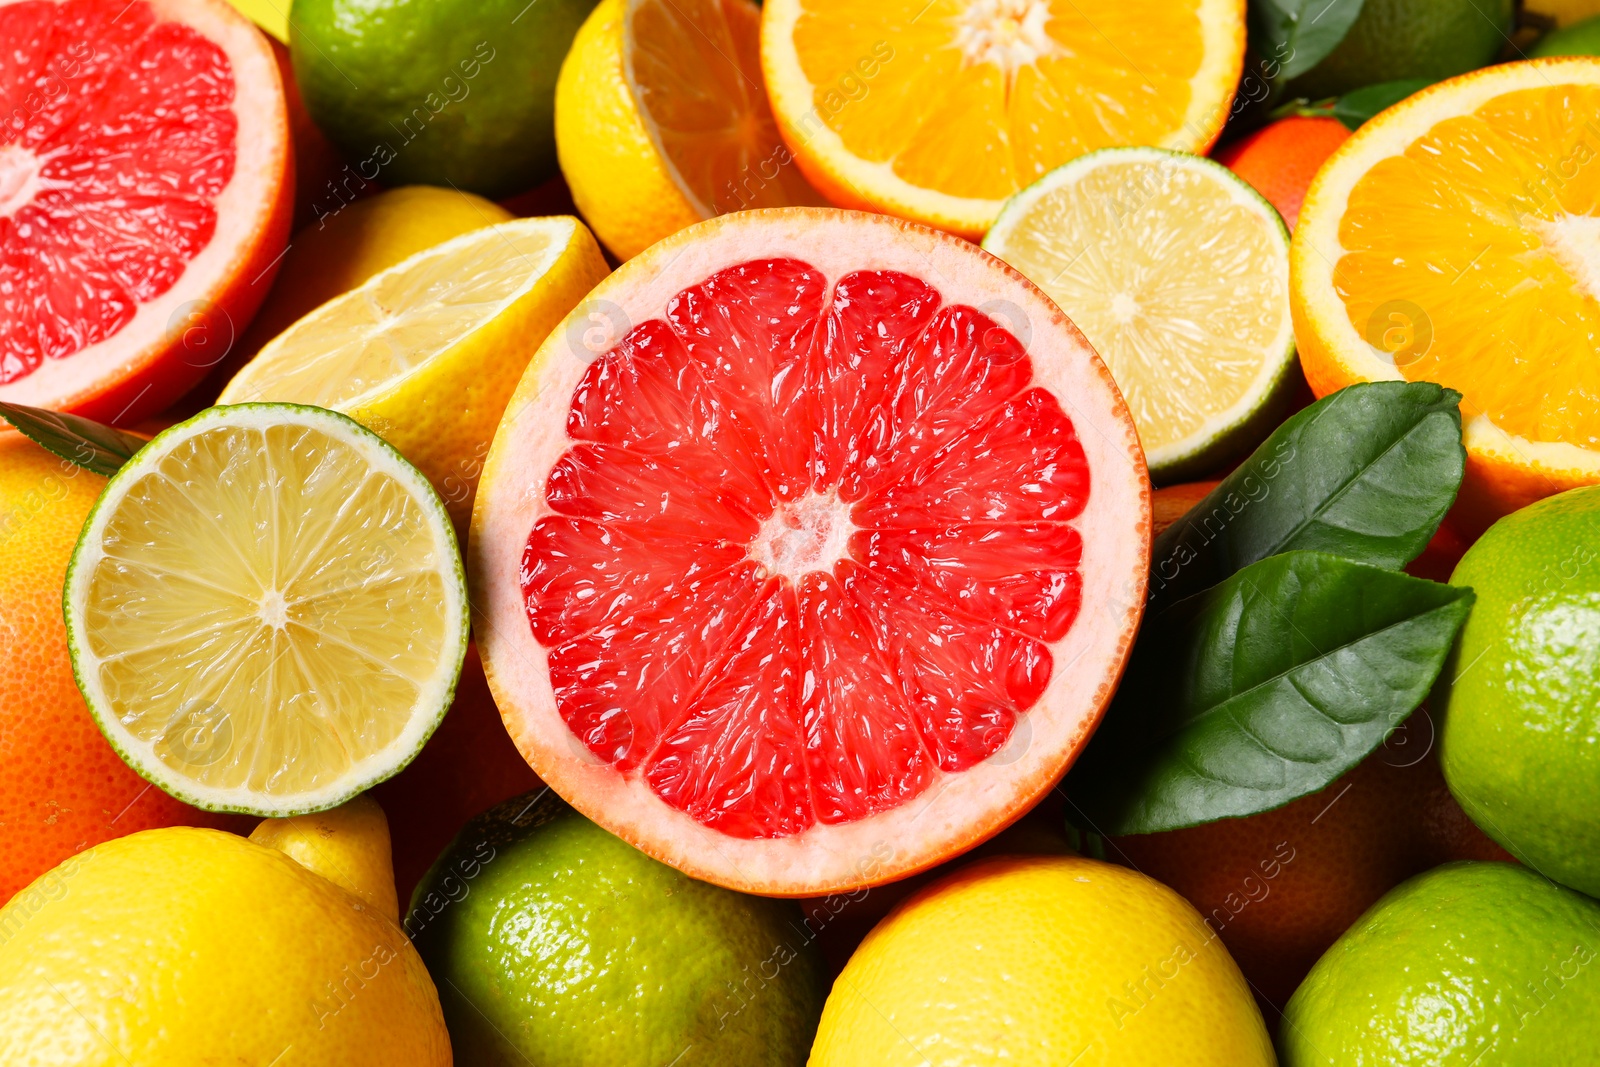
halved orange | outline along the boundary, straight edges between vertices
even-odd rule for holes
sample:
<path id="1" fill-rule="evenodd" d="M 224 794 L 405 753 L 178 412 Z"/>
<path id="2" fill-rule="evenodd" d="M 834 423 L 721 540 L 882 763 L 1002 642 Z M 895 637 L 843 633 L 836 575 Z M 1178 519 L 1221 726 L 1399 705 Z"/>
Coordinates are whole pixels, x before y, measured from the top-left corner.
<path id="1" fill-rule="evenodd" d="M 1371 120 L 1335 153 L 1309 189 L 1292 246 L 1292 305 L 1303 368 L 1318 396 L 1360 380 L 1434 380 L 1461 391 L 1468 467 L 1454 521 L 1470 533 L 1541 497 L 1600 481 L 1600 168 L 1600 59 L 1579 57 L 1506 64 L 1442 82 Z"/>
<path id="2" fill-rule="evenodd" d="M 1215 141 L 1225 122 L 1242 69 L 1245 41 L 1245 0 L 1124 0 L 1087 9 L 1069 0 L 770 0 L 764 5 L 761 39 L 762 65 L 779 129 L 810 182 L 837 204 L 892 213 L 974 238 L 981 237 L 1007 198 L 1064 162 L 1105 146 L 1145 145 L 1202 153 Z"/>
<path id="3" fill-rule="evenodd" d="M 562 67 L 555 96 L 555 132 L 561 168 L 576 204 L 596 235 L 617 258 L 625 260 L 680 229 L 716 215 L 747 208 L 823 203 L 796 168 L 776 129 L 763 86 L 758 51 L 760 9 L 748 0 L 605 0 L 594 9 L 577 34 Z"/>

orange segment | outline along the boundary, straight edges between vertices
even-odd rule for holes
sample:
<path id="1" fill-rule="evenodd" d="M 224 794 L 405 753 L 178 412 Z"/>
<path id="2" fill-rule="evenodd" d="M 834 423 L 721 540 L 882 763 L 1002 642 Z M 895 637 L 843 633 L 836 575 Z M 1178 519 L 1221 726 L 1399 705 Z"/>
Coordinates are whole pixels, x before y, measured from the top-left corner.
<path id="1" fill-rule="evenodd" d="M 1048 171 L 1089 151 L 1114 145 L 1149 145 L 1204 152 L 1221 130 L 1243 61 L 1244 5 L 1236 0 L 1129 0 L 1087 12 L 1072 0 L 873 0 L 775 0 L 764 7 L 763 64 L 780 127 L 808 178 L 836 202 L 886 211 L 976 236 L 992 222 L 1001 201 Z"/>
<path id="2" fill-rule="evenodd" d="M 1600 479 L 1600 299 L 1600 120 L 1600 61 L 1585 57 L 1501 65 L 1439 84 L 1369 122 L 1331 158 L 1308 192 L 1293 253 L 1293 301 L 1303 366 L 1319 395 L 1355 381 L 1400 377 L 1440 382 L 1462 391 L 1469 464 L 1458 520 L 1475 529 L 1540 497 Z"/>
<path id="3" fill-rule="evenodd" d="M 1334 283 L 1352 324 L 1362 332 L 1396 300 L 1410 301 L 1423 311 L 1432 342 L 1395 362 L 1409 380 L 1447 381 L 1464 392 L 1466 410 L 1482 413 L 1502 429 L 1534 441 L 1563 441 L 1588 447 L 1600 440 L 1600 365 L 1592 358 L 1600 337 L 1600 305 L 1595 301 L 1600 265 L 1595 250 L 1596 178 L 1581 166 L 1600 149 L 1600 132 L 1589 117 L 1600 113 L 1600 86 L 1553 86 L 1498 95 L 1468 114 L 1440 120 L 1396 157 L 1385 158 L 1356 183 L 1339 230 L 1341 245 L 1350 250 L 1339 261 Z"/>

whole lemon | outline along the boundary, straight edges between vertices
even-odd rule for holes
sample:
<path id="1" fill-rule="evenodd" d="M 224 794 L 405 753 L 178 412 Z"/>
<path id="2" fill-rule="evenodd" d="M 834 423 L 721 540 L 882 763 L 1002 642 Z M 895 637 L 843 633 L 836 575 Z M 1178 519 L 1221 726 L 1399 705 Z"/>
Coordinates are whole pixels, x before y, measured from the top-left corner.
<path id="1" fill-rule="evenodd" d="M 1501 519 L 1470 548 L 1452 574 L 1452 584 L 1471 586 L 1478 596 L 1446 675 L 1440 757 L 1448 786 L 1475 823 L 1514 856 L 1551 878 L 1591 895 L 1600 894 L 1600 487 L 1587 487 L 1549 497 Z"/>
<path id="2" fill-rule="evenodd" d="M 353 811 L 269 823 L 257 833 L 277 848 L 215 830 L 182 827 L 149 830 L 95 846 L 49 871 L 0 909 L 0 1062 L 9 1067 L 213 1067 L 220 1064 L 284 1067 L 449 1067 L 451 1054 L 437 995 L 423 964 L 394 920 L 385 828 L 381 840 L 359 839 L 380 832 L 382 815 L 370 801 L 357 801 Z M 349 890 L 303 865 L 324 861 Z M 373 879 L 389 879 L 387 899 Z"/>
<path id="3" fill-rule="evenodd" d="M 1172 890 L 1134 871 L 1076 856 L 998 857 L 970 865 L 910 897 L 873 930 L 844 968 L 826 1003 L 809 1067 L 924 1067 L 928 1064 L 1046 1064 L 1079 1067 L 1270 1067 L 1274 1058 L 1263 1020 L 1237 967 L 1196 911 Z"/>

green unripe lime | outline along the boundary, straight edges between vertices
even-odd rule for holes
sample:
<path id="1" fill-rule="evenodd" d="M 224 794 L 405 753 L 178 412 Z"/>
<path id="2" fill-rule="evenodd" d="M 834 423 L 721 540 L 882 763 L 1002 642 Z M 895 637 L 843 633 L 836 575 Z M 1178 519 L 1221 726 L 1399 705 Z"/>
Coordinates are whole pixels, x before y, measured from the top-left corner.
<path id="1" fill-rule="evenodd" d="M 749 896 L 694 880 L 632 848 L 546 792 L 511 800 L 470 821 L 417 887 L 403 923 L 436 980 L 457 1063 L 479 1067 L 663 1067 L 803 1067 L 813 1038 L 825 994 L 820 953 L 795 903 Z"/>
<path id="2" fill-rule="evenodd" d="M 1398 886 L 1357 921 L 1321 958 L 1288 1003 L 1278 1037 L 1281 1067 L 1548 1067 L 1593 1063 L 1596 1050 L 1595 1020 L 1600 1017 L 1600 904 L 1513 863 L 1448 863 Z"/>
<path id="3" fill-rule="evenodd" d="M 1542 38 L 1527 54 L 1532 58 L 1589 55 L 1600 55 L 1600 15 L 1554 31 Z"/>
<path id="4" fill-rule="evenodd" d="M 1453 663 L 1446 667 L 1441 756 L 1447 784 L 1474 822 L 1516 857 L 1553 879 L 1591 895 L 1600 894 L 1600 487 L 1588 487 L 1549 497 L 1500 520 L 1463 556 L 1450 580 L 1476 589 L 1476 604 L 1460 635 Z"/>
<path id="5" fill-rule="evenodd" d="M 553 119 L 554 85 L 574 35 L 596 0 L 305 0 L 294 0 L 291 10 L 291 52 L 296 81 L 311 119 L 335 142 L 361 178 L 391 186 L 413 183 L 449 186 L 495 198 L 528 189 L 556 172 Z"/>
<path id="6" fill-rule="evenodd" d="M 1343 94 L 1368 85 L 1404 79 L 1442 80 L 1489 64 L 1505 45 L 1514 14 L 1514 0 L 1365 0 L 1362 10 L 1340 44 L 1314 68 L 1289 84 L 1291 94 L 1316 99 Z"/>

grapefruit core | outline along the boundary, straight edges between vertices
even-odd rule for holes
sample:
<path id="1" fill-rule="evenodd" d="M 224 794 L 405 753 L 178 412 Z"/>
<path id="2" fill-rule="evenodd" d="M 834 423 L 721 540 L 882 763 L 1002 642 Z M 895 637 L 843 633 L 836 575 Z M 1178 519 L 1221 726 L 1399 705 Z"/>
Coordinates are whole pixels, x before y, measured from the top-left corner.
<path id="1" fill-rule="evenodd" d="M 286 107 L 274 56 L 262 34 L 222 0 L 0 0 L 0 286 L 0 400 L 46 407 L 129 424 L 166 407 L 204 375 L 247 324 L 268 288 L 288 236 L 293 187 Z"/>
<path id="2" fill-rule="evenodd" d="M 1091 733 L 1121 673 L 1142 608 L 1150 535 L 1149 481 L 1134 426 L 1107 370 L 1071 322 L 1023 276 L 965 241 L 891 217 L 820 208 L 781 208 L 728 215 L 687 228 L 627 262 L 551 335 L 520 384 L 488 457 L 472 524 L 469 565 L 488 680 L 515 743 L 541 777 L 587 816 L 648 853 L 708 882 L 767 895 L 815 895 L 905 877 L 975 845 L 1016 819 L 1058 780 Z"/>

